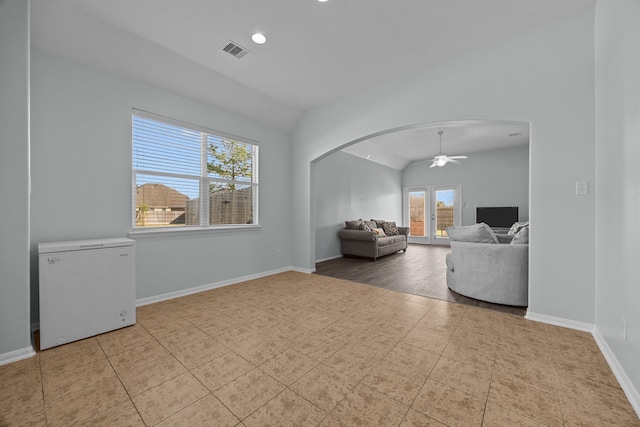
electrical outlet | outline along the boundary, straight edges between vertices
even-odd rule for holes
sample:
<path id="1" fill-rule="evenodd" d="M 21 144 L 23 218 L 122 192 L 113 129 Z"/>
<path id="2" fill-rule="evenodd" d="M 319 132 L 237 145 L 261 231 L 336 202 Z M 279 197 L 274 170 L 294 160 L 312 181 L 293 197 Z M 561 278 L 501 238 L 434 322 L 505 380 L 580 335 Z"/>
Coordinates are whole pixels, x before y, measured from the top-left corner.
<path id="1" fill-rule="evenodd" d="M 576 195 L 588 195 L 589 193 L 589 182 L 587 181 L 579 181 L 577 182 L 576 183 Z"/>
<path id="2" fill-rule="evenodd" d="M 276 258 L 280 258 L 281 254 L 281 252 L 278 248 L 275 252 L 275 254 Z"/>
<path id="3" fill-rule="evenodd" d="M 622 318 L 622 336 L 625 341 L 627 341 L 628 337 L 627 332 L 627 320 L 626 318 Z"/>

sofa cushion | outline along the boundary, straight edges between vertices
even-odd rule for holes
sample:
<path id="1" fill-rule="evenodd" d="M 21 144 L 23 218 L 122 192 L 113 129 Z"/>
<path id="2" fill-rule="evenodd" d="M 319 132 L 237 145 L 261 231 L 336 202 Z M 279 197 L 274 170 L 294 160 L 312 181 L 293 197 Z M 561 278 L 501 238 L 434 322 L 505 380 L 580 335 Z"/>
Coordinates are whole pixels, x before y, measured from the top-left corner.
<path id="1" fill-rule="evenodd" d="M 509 235 L 514 235 L 523 228 L 529 226 L 529 221 L 526 221 L 522 222 L 515 222 L 507 233 Z"/>
<path id="2" fill-rule="evenodd" d="M 360 219 L 356 220 L 345 221 L 345 227 L 348 229 L 359 230 L 360 224 L 361 224 L 365 223 Z"/>
<path id="3" fill-rule="evenodd" d="M 527 226 L 522 228 L 515 234 L 515 235 L 511 241 L 510 244 L 528 244 L 529 242 L 529 227 Z"/>
<path id="4" fill-rule="evenodd" d="M 397 227 L 395 222 L 383 222 L 383 227 L 382 227 L 384 231 L 387 236 L 391 236 L 400 234 Z"/>
<path id="5" fill-rule="evenodd" d="M 378 240 L 378 246 L 381 247 L 391 245 L 402 242 L 405 242 L 405 238 L 406 239 L 404 235 L 395 235 L 393 236 L 379 237 Z"/>
<path id="6" fill-rule="evenodd" d="M 381 228 L 374 228 L 372 231 L 379 237 L 386 237 L 386 235 L 383 229 Z"/>
<path id="7" fill-rule="evenodd" d="M 478 243 L 499 243 L 495 233 L 493 231 L 486 223 L 480 223 L 468 226 L 450 226 L 445 229 L 450 240 L 455 241 Z"/>

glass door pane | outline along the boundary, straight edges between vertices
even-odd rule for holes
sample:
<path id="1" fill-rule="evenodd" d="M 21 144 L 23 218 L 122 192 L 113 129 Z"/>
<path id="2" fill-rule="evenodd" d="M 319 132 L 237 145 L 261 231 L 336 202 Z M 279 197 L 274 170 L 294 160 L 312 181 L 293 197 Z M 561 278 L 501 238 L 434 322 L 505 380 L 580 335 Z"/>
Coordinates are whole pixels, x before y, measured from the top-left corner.
<path id="1" fill-rule="evenodd" d="M 427 237 L 428 230 L 425 226 L 426 210 L 426 191 L 422 190 L 409 192 L 409 209 L 410 231 L 410 236 L 418 238 L 423 238 Z"/>
<path id="2" fill-rule="evenodd" d="M 460 187 L 457 185 L 453 186 L 432 187 L 431 191 L 431 244 L 447 244 L 449 240 L 446 231 L 447 227 L 453 225 L 460 225 L 461 221 L 460 208 Z"/>
<path id="3" fill-rule="evenodd" d="M 436 190 L 435 194 L 436 206 L 435 212 L 436 214 L 436 227 L 435 238 L 447 238 L 446 229 L 449 226 L 454 225 L 453 215 L 454 207 L 454 202 L 455 190 Z"/>

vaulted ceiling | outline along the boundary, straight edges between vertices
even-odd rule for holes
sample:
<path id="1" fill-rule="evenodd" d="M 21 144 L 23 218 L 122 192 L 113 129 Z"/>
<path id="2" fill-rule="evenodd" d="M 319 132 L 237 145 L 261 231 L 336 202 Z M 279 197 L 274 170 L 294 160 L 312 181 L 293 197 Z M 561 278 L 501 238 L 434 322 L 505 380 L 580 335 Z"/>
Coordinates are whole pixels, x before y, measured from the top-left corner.
<path id="1" fill-rule="evenodd" d="M 304 112 L 365 89 L 415 72 L 468 51 L 527 30 L 593 5 L 596 0 L 446 0 L 330 0 L 323 2 L 307 0 L 32 0 L 32 44 L 39 48 L 169 90 L 256 120 L 289 132 Z M 222 50 L 230 40 L 250 52 L 239 59 Z M 253 32 L 260 32 L 267 36 L 266 44 L 258 45 L 250 41 Z M 409 161 L 416 160 L 425 153 L 416 153 Z"/>

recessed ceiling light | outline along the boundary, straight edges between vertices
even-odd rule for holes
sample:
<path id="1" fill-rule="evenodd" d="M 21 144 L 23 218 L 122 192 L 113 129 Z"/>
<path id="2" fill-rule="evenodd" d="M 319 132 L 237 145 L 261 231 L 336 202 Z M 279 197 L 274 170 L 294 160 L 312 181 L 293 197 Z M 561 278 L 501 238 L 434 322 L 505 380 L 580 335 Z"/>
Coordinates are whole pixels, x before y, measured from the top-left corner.
<path id="1" fill-rule="evenodd" d="M 259 45 L 266 43 L 267 39 L 266 36 L 260 33 L 253 33 L 251 37 L 252 41 L 257 44 L 261 44 Z"/>
<path id="2" fill-rule="evenodd" d="M 317 0 L 320 2 L 325 2 L 329 0 L 327 0 Z"/>

